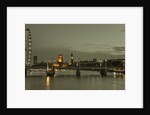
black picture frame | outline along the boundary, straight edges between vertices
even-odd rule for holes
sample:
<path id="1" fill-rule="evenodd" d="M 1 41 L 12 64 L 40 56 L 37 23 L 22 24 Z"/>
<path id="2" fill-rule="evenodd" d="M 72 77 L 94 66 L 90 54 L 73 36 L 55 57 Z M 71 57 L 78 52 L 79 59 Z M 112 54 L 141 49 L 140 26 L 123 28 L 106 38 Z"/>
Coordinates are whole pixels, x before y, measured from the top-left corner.
<path id="1" fill-rule="evenodd" d="M 149 45 L 146 44 L 148 44 L 148 40 L 150 37 L 149 31 L 150 29 L 150 25 L 149 21 L 150 19 L 149 14 L 150 9 L 147 4 L 146 1 L 138 0 L 131 0 L 133 1 L 127 0 L 111 0 L 103 0 L 98 2 L 94 1 L 87 2 L 77 1 L 67 2 L 69 1 L 59 1 L 61 2 L 53 1 L 48 1 L 44 0 L 40 1 L 28 0 L 13 0 L 7 1 L 9 0 L 3 0 L 5 1 L 1 1 L 0 17 L 1 21 L 0 20 L 1 36 L 2 40 L 1 44 L 3 45 L 2 50 L 3 52 L 2 59 L 1 59 L 3 63 L 2 70 L 3 75 L 1 77 L 0 84 L 1 86 L 0 87 L 2 92 L 1 95 L 1 109 L 5 110 L 4 111 L 8 110 L 7 105 L 7 7 L 31 7 L 29 6 L 36 7 L 57 7 L 55 6 L 62 7 L 85 7 L 89 6 L 96 7 L 137 7 L 143 7 L 144 9 L 144 30 L 143 35 L 144 33 L 143 39 L 144 37 L 143 52 L 143 60 L 144 64 L 143 73 L 144 80 L 143 82 L 144 86 L 143 93 L 143 106 L 144 104 L 143 109 L 139 109 L 135 108 L 131 109 L 127 108 L 124 108 L 124 110 L 133 110 L 136 112 L 140 111 L 141 112 L 149 111 L 149 107 L 150 101 L 149 96 L 150 98 L 149 92 L 149 88 L 150 86 L 148 82 L 150 81 L 150 79 L 148 76 L 148 64 L 150 57 L 149 59 L 148 53 Z M 81 108 L 84 109 L 93 109 L 91 108 Z M 107 111 L 108 107 L 103 110 Z M 118 108 L 113 108 L 111 109 L 108 110 L 116 109 L 115 110 Z M 75 109 L 80 109 L 78 108 L 72 108 Z M 67 108 L 63 108 L 61 109 L 65 109 Z M 120 110 L 119 107 L 118 110 Z M 41 107 L 40 110 L 42 109 Z M 98 108 L 101 109 L 103 108 Z"/>

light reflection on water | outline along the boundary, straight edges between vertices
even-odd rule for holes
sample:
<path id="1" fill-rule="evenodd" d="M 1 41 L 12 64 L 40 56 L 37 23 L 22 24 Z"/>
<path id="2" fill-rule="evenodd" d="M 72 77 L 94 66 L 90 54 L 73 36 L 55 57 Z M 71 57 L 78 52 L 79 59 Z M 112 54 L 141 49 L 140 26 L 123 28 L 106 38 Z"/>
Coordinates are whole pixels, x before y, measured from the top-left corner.
<path id="1" fill-rule="evenodd" d="M 25 80 L 25 89 L 28 90 L 125 90 L 125 76 L 123 76 L 123 74 L 112 73 L 108 73 L 108 75 L 106 76 L 100 76 L 98 72 L 85 71 L 81 71 L 81 75 L 80 78 L 76 77 L 76 71 L 57 71 L 55 76 L 54 77 L 48 76 L 34 76 L 26 77 Z"/>
<path id="2" fill-rule="evenodd" d="M 50 89 L 50 83 L 51 77 L 47 76 L 46 79 L 46 88 L 47 90 Z"/>

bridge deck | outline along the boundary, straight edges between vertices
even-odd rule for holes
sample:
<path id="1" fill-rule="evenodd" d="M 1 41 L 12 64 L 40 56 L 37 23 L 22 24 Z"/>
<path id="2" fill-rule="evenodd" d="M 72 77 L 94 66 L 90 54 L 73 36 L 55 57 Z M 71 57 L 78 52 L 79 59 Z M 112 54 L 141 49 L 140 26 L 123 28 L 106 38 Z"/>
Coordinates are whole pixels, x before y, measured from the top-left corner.
<path id="1" fill-rule="evenodd" d="M 106 67 L 108 68 L 104 67 L 80 67 L 80 70 L 91 71 L 100 71 L 100 69 L 107 69 L 108 72 L 112 72 L 125 73 L 125 70 L 120 70 L 116 67 Z M 73 70 L 77 70 L 77 67 L 60 67 L 62 68 L 59 67 L 55 67 L 55 69 L 62 69 Z M 47 69 L 44 67 L 40 67 L 42 68 L 37 67 L 39 68 L 33 67 L 31 67 L 30 70 L 33 69 Z M 113 69 L 116 68 L 116 70 Z"/>

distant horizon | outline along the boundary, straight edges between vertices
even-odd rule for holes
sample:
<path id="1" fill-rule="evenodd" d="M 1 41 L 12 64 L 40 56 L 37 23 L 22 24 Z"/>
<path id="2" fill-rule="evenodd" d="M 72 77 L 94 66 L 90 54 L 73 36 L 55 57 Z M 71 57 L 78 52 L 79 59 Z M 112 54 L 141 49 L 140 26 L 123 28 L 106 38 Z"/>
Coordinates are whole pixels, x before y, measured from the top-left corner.
<path id="1" fill-rule="evenodd" d="M 55 59 L 56 61 L 59 54 L 63 54 L 64 63 L 65 62 L 69 60 L 72 52 L 75 60 L 81 59 L 82 60 L 93 60 L 95 57 L 97 60 L 102 59 L 114 59 L 121 58 L 119 59 L 125 58 L 125 24 L 25 24 L 25 29 L 29 28 L 31 32 L 32 44 L 32 61 L 34 56 L 38 56 L 38 62 L 40 62 L 48 60 L 52 60 Z"/>

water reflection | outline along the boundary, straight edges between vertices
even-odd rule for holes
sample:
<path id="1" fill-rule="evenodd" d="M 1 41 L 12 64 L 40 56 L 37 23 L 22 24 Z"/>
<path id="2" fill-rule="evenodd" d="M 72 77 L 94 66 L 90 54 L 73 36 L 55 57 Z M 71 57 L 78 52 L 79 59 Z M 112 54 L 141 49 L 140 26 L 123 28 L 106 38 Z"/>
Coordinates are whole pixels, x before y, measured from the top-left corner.
<path id="1" fill-rule="evenodd" d="M 116 76 L 116 72 L 113 73 L 115 79 Z"/>
<path id="2" fill-rule="evenodd" d="M 116 77 L 116 73 L 113 81 L 113 88 L 115 91 L 117 84 Z"/>
<path id="3" fill-rule="evenodd" d="M 74 71 L 70 72 L 69 70 L 68 73 L 64 72 L 65 71 L 60 71 L 58 74 L 57 72 L 55 76 L 40 76 L 26 77 L 25 80 L 26 80 L 25 83 L 26 90 L 124 90 L 125 88 L 125 76 L 124 74 L 116 73 L 108 73 L 108 75 L 106 76 L 100 76 L 98 72 L 93 72 L 83 71 L 80 77 L 77 77 L 75 74 L 77 73 Z"/>
<path id="4" fill-rule="evenodd" d="M 114 77 L 124 78 L 125 76 L 125 74 L 121 73 L 119 73 L 113 72 L 113 77 L 116 78 Z"/>
<path id="5" fill-rule="evenodd" d="M 50 88 L 51 77 L 49 76 L 47 76 L 46 79 L 46 89 L 49 90 Z"/>

